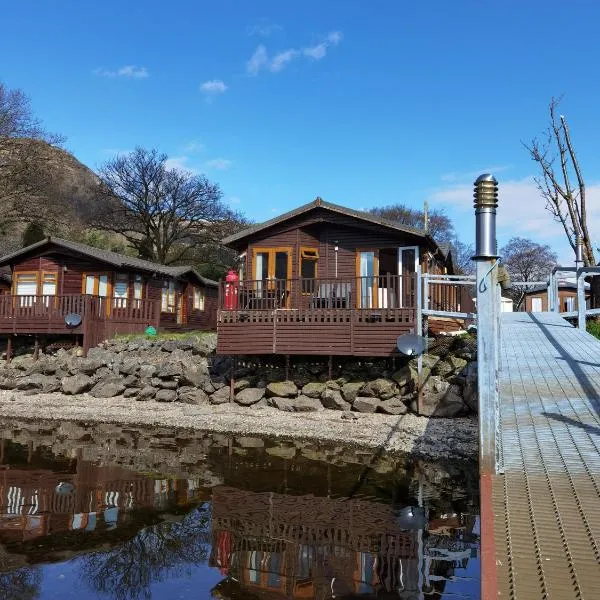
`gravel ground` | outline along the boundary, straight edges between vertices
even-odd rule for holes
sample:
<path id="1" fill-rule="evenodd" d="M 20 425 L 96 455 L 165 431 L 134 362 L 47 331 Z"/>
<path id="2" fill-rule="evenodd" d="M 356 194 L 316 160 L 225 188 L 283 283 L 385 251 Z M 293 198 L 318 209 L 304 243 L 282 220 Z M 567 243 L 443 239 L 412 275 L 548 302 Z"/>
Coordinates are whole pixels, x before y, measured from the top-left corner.
<path id="1" fill-rule="evenodd" d="M 431 419 L 410 414 L 395 416 L 379 414 L 358 414 L 358 420 L 341 419 L 342 412 L 329 410 L 310 413 L 290 413 L 271 408 L 250 409 L 228 404 L 216 406 L 196 406 L 179 403 L 138 402 L 123 398 L 99 399 L 87 395 L 69 396 L 58 393 L 29 396 L 23 393 L 11 391 L 0 391 L 0 416 L 33 419 L 67 420 L 138 425 L 156 425 L 240 435 L 316 440 L 356 445 L 393 453 L 409 453 L 429 459 L 454 459 L 477 460 L 477 421 L 471 418 L 447 419 Z"/>

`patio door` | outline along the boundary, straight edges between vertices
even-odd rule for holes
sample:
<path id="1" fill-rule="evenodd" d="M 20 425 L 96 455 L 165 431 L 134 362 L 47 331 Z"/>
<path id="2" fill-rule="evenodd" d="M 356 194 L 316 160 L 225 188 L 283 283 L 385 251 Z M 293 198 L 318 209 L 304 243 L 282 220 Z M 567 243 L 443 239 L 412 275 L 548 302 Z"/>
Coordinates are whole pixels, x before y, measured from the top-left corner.
<path id="1" fill-rule="evenodd" d="M 101 298 L 100 307 L 104 306 L 104 312 L 109 317 L 111 308 L 110 303 L 107 299 L 110 294 L 110 275 L 107 273 L 97 273 L 93 274 L 86 274 L 84 282 L 84 294 Z M 100 313 L 102 313 L 102 309 L 100 309 Z"/>
<path id="2" fill-rule="evenodd" d="M 356 265 L 358 281 L 357 308 L 373 308 L 377 307 L 377 280 L 379 273 L 379 255 L 378 250 L 358 250 L 356 257 Z"/>
<path id="3" fill-rule="evenodd" d="M 252 270 L 253 276 L 256 282 L 256 290 L 257 297 L 270 296 L 274 297 L 277 301 L 275 306 L 280 307 L 286 304 L 289 290 L 289 283 L 292 273 L 292 248 L 280 247 L 275 248 L 255 248 L 253 251 L 253 266 Z"/>
<path id="4" fill-rule="evenodd" d="M 415 307 L 416 295 L 416 276 L 419 258 L 419 249 L 416 245 L 409 247 L 402 247 L 398 248 L 398 272 L 400 276 L 399 290 L 400 308 L 411 308 Z"/>

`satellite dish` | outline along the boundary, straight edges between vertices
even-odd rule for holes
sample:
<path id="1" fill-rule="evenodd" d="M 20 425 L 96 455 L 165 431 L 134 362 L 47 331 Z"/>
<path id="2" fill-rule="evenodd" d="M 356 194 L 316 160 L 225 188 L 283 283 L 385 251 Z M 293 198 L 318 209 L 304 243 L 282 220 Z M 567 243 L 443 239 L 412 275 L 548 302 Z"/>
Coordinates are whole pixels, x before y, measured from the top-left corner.
<path id="1" fill-rule="evenodd" d="M 402 529 L 409 530 L 414 530 L 423 529 L 426 524 L 425 510 L 421 507 L 409 506 L 401 509 L 395 512 L 397 525 Z"/>
<path id="2" fill-rule="evenodd" d="M 65 316 L 64 320 L 67 326 L 67 327 L 74 328 L 80 325 L 82 321 L 82 319 L 81 315 L 74 313 L 70 313 Z"/>
<path id="3" fill-rule="evenodd" d="M 397 337 L 397 349 L 403 354 L 410 356 L 416 356 L 422 354 L 426 349 L 426 345 L 427 343 L 426 338 L 415 334 L 405 334 Z"/>
<path id="4" fill-rule="evenodd" d="M 55 492 L 60 495 L 68 495 L 73 493 L 74 491 L 74 487 L 72 483 L 66 482 L 61 482 L 55 487 Z"/>

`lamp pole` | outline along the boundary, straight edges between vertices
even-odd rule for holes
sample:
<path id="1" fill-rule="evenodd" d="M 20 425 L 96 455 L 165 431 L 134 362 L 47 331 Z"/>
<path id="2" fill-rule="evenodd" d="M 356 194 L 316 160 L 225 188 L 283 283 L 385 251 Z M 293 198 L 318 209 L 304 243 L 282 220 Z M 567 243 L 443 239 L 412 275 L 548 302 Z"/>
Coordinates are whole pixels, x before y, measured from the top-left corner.
<path id="1" fill-rule="evenodd" d="M 496 210 L 498 203 L 498 181 L 490 174 L 483 174 L 474 182 L 474 201 L 476 225 L 476 253 L 473 259 L 476 263 L 477 346 L 479 421 L 479 466 L 481 474 L 495 474 L 497 464 L 497 446 L 496 441 L 499 425 L 498 384 L 499 326 L 499 305 L 496 288 L 498 283 L 496 227 Z"/>

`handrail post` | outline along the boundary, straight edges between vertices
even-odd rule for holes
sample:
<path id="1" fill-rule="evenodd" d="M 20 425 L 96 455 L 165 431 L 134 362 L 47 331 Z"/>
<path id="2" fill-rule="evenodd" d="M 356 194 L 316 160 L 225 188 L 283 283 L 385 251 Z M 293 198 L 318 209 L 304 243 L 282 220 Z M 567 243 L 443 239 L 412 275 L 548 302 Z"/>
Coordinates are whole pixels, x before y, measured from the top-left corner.
<path id="1" fill-rule="evenodd" d="M 474 202 L 476 218 L 476 254 L 473 258 L 476 262 L 477 332 L 479 428 L 479 468 L 481 474 L 495 474 L 497 465 L 497 434 L 499 422 L 497 357 L 499 345 L 497 315 L 498 310 L 497 281 L 496 209 L 498 202 L 497 180 L 492 175 L 486 174 L 480 176 L 475 182 Z"/>
<path id="2" fill-rule="evenodd" d="M 578 328 L 582 331 L 586 331 L 586 313 L 585 290 L 585 281 L 583 269 L 577 269 L 577 302 L 578 324 Z"/>
<path id="3" fill-rule="evenodd" d="M 417 264 L 416 276 L 417 280 L 416 285 L 416 334 L 421 337 L 423 333 L 422 296 L 421 264 Z M 420 353 L 417 359 L 418 383 L 417 408 L 418 414 L 422 414 L 422 394 L 423 380 L 422 376 L 423 358 L 422 354 Z"/>

